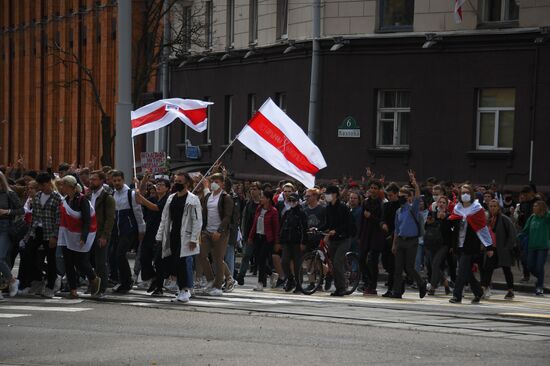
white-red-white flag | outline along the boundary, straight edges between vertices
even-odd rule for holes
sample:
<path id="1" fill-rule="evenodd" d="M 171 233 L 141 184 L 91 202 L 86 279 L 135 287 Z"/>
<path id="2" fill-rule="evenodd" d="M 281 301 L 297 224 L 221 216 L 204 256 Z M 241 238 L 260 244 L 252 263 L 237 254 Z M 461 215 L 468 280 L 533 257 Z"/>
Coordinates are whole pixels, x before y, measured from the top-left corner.
<path id="1" fill-rule="evenodd" d="M 317 172 L 327 166 L 321 151 L 308 137 L 300 127 L 277 106 L 272 100 L 268 99 L 248 123 L 238 136 L 238 140 L 278 170 L 302 182 L 307 188 L 313 188 L 315 184 L 315 176 Z"/>
<path id="2" fill-rule="evenodd" d="M 454 16 L 456 24 L 457 23 L 461 23 L 463 19 L 463 8 L 462 8 L 466 0 L 455 0 Z"/>
<path id="3" fill-rule="evenodd" d="M 178 118 L 184 123 L 192 129 L 198 132 L 202 132 L 207 129 L 207 107 L 214 103 L 197 100 L 176 98 L 159 100 L 131 112 L 132 137 L 159 129 L 168 125 Z"/>

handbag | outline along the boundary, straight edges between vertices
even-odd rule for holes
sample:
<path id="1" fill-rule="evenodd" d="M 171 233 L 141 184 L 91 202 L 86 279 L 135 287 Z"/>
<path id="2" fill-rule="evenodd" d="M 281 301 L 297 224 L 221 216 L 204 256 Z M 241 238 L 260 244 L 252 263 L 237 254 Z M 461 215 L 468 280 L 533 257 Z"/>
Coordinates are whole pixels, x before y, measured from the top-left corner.
<path id="1" fill-rule="evenodd" d="M 19 243 L 26 235 L 29 229 L 29 227 L 25 221 L 23 216 L 19 216 L 11 220 L 10 226 L 8 230 L 8 234 L 12 242 Z M 8 192 L 8 206 L 11 211 L 13 206 L 11 194 Z"/>

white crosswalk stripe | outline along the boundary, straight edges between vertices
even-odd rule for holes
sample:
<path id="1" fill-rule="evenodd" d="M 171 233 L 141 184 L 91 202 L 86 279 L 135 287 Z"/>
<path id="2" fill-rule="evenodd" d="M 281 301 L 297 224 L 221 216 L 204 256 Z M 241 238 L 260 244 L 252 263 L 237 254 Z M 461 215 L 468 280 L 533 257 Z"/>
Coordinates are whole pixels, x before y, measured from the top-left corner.
<path id="1" fill-rule="evenodd" d="M 0 318 L 15 318 L 31 316 L 31 314 L 18 314 L 4 313 L 0 313 Z"/>

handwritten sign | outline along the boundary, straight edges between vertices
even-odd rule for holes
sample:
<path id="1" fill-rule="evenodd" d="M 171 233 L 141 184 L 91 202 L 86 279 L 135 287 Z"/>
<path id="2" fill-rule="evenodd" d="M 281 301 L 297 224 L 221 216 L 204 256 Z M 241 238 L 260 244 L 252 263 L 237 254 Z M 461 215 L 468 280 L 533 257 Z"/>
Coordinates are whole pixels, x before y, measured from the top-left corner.
<path id="1" fill-rule="evenodd" d="M 141 167 L 142 171 L 147 170 L 153 174 L 166 172 L 166 158 L 167 160 L 166 152 L 141 152 Z"/>

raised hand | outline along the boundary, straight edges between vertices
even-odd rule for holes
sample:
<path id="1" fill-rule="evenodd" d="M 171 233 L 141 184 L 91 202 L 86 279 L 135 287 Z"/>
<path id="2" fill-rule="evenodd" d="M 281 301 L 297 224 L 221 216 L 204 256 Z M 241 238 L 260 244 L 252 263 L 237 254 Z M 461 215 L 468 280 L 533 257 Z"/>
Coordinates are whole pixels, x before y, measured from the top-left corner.
<path id="1" fill-rule="evenodd" d="M 407 172 L 408 176 L 409 176 L 409 180 L 412 185 L 415 186 L 417 185 L 416 177 L 416 173 L 411 169 L 410 168 Z"/>

